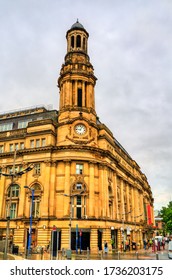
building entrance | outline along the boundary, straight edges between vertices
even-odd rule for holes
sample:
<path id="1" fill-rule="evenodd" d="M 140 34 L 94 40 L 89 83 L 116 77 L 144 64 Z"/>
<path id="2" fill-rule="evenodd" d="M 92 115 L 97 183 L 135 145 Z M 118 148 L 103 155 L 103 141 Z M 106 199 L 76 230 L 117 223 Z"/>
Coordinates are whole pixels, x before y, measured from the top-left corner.
<path id="1" fill-rule="evenodd" d="M 76 246 L 78 250 L 78 252 L 79 252 L 83 250 L 87 250 L 88 247 L 90 250 L 90 232 L 82 232 L 81 235 L 79 231 L 78 235 L 78 239 L 76 243 L 76 232 L 72 232 L 71 237 L 71 248 L 72 250 L 76 250 Z M 76 244 L 77 242 L 77 246 Z"/>

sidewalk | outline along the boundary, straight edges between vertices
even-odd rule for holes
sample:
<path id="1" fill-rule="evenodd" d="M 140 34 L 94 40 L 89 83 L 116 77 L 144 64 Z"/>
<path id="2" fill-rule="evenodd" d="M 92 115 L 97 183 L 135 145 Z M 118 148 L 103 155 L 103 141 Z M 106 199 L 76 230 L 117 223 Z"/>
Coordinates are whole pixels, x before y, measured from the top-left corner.
<path id="1" fill-rule="evenodd" d="M 153 252 L 152 253 L 152 248 L 148 248 L 150 249 L 142 249 L 123 252 L 119 251 L 113 251 L 106 254 L 102 251 L 97 252 L 93 253 L 91 252 L 83 251 L 82 254 L 78 254 L 77 255 L 75 251 L 72 252 L 71 260 L 124 260 L 128 259 L 133 260 L 150 260 L 165 259 L 161 257 L 164 255 L 166 257 L 168 251 L 167 248 L 164 250 Z M 32 253 L 31 258 L 27 259 L 28 260 L 53 260 L 49 253 L 45 252 L 47 253 L 41 254 L 33 254 Z M 8 260 L 26 260 L 24 256 L 8 254 Z M 62 251 L 59 251 L 56 260 L 67 260 L 67 257 L 62 255 Z M 0 253 L 0 260 L 3 260 L 3 253 Z"/>

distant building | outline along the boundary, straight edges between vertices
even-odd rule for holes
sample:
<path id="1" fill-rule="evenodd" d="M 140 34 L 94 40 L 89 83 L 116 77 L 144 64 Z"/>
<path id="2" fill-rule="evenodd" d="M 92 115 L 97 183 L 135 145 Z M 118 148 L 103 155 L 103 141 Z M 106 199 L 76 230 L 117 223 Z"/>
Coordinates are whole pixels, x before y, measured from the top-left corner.
<path id="1" fill-rule="evenodd" d="M 163 219 L 160 215 L 160 212 L 156 210 L 155 212 L 154 210 L 154 214 L 155 226 L 156 235 L 158 235 L 162 234 L 164 230 L 164 226 Z"/>
<path id="2" fill-rule="evenodd" d="M 122 244 L 126 239 L 137 242 L 142 246 L 143 239 L 147 234 L 147 226 L 154 223 L 152 191 L 146 177 L 141 171 L 139 166 L 116 139 L 110 129 L 100 121 L 96 113 L 95 100 L 95 91 L 96 79 L 93 68 L 88 55 L 88 33 L 78 21 L 67 31 L 67 51 L 58 82 L 60 102 L 59 103 L 59 111 L 39 107 L 0 114 L 0 239 L 4 239 L 6 235 L 8 208 L 10 204 L 10 238 L 13 243 L 19 246 L 20 251 L 24 251 L 28 245 L 28 234 L 30 223 L 30 216 L 31 202 L 33 202 L 32 213 L 32 246 L 46 246 L 51 239 L 51 232 L 54 227 L 59 233 L 59 249 L 68 248 L 70 244 L 70 228 L 71 230 L 71 247 L 75 250 L 76 242 L 76 235 L 81 237 L 81 245 L 83 250 L 89 248 L 93 250 L 102 249 L 105 239 L 109 245 L 113 239 L 113 248 L 121 248 Z M 31 165 L 35 165 L 27 172 L 21 173 Z M 34 197 L 31 196 L 31 189 L 34 189 Z M 18 176 L 9 176 L 17 172 Z"/>

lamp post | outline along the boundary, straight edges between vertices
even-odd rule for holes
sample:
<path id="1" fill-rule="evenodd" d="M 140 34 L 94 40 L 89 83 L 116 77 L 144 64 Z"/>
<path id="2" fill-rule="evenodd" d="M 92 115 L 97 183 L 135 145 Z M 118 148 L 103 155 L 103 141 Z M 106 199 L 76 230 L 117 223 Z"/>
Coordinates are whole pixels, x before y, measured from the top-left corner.
<path id="1" fill-rule="evenodd" d="M 123 233 L 123 250 L 125 251 L 126 250 L 125 243 L 126 240 L 125 239 L 124 224 L 124 218 L 122 218 L 122 222 L 123 228 L 121 228 L 121 230 Z M 129 212 L 121 214 L 123 215 L 121 216 L 126 215 L 127 215 L 131 213 L 132 211 L 131 209 Z"/>
<path id="2" fill-rule="evenodd" d="M 24 186 L 25 189 L 28 189 L 31 193 L 31 197 L 30 212 L 30 224 L 29 231 L 28 246 L 27 255 L 29 258 L 30 253 L 31 255 L 31 250 L 32 234 L 32 215 L 33 207 L 34 193 L 34 189 L 27 186 Z"/>
<path id="3" fill-rule="evenodd" d="M 12 188 L 14 184 L 18 177 L 22 176 L 24 174 L 29 171 L 33 169 L 34 165 L 31 165 L 29 166 L 25 169 L 18 172 L 16 172 L 15 164 L 17 151 L 16 152 L 16 148 L 14 151 L 13 165 L 12 172 L 8 173 L 6 173 L 0 172 L 0 174 L 6 177 L 11 178 L 11 183 L 9 189 L 10 187 L 10 194 L 9 201 L 7 209 L 7 217 L 6 215 L 7 221 L 6 232 L 5 245 L 3 259 L 5 260 L 7 259 L 8 245 L 9 232 L 10 228 L 11 211 L 12 193 Z"/>
<path id="4" fill-rule="evenodd" d="M 134 237 L 136 237 L 136 218 L 138 218 L 141 217 L 143 215 L 143 213 L 139 215 L 136 216 L 134 216 L 134 223 L 135 223 L 135 228 L 134 228 Z M 137 239 L 135 238 L 135 239 Z M 135 241 L 137 241 L 135 240 Z"/>

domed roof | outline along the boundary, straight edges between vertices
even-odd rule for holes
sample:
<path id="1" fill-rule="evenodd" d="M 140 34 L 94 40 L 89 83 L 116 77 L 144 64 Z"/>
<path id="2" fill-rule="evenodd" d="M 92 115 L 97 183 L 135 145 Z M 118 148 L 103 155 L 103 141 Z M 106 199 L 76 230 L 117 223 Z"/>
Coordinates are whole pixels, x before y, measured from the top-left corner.
<path id="1" fill-rule="evenodd" d="M 66 37 L 70 31 L 77 30 L 83 30 L 87 35 L 88 37 L 89 35 L 89 34 L 81 23 L 80 24 L 77 18 L 76 24 L 75 22 L 68 31 L 67 30 Z"/>
<path id="2" fill-rule="evenodd" d="M 78 18 L 76 22 L 77 23 L 74 23 L 71 27 L 71 29 L 76 29 L 74 28 L 79 29 L 84 29 L 85 31 L 85 29 L 82 24 L 79 23 Z"/>

